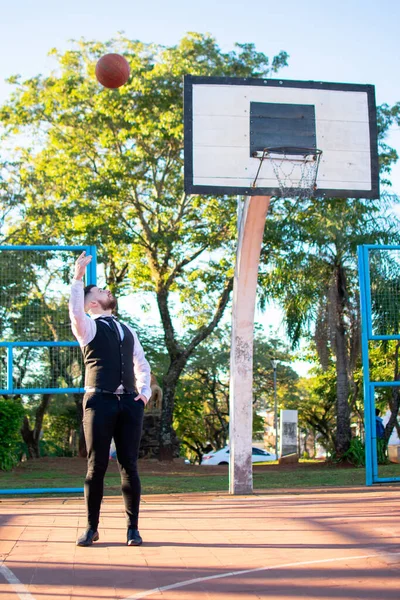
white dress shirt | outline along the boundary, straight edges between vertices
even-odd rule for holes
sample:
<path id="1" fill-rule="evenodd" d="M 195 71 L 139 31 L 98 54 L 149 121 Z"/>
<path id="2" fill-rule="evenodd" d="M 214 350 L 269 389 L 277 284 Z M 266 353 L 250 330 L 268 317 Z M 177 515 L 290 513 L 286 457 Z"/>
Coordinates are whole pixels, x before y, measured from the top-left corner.
<path id="1" fill-rule="evenodd" d="M 92 319 L 84 312 L 84 285 L 82 280 L 78 280 L 72 279 L 71 292 L 69 303 L 69 312 L 71 323 L 72 331 L 78 342 L 81 347 L 88 345 L 94 338 L 97 330 L 96 319 L 110 315 L 94 315 Z M 136 333 L 129 325 L 124 324 L 132 334 L 134 339 L 134 348 L 133 361 L 136 386 L 139 394 L 145 396 L 148 402 L 151 395 L 150 380 L 150 366 L 145 357 L 143 349 Z M 116 321 L 117 326 L 120 334 L 122 340 L 124 336 L 123 329 L 118 321 Z M 121 385 L 116 391 L 116 393 L 123 393 L 123 388 Z"/>

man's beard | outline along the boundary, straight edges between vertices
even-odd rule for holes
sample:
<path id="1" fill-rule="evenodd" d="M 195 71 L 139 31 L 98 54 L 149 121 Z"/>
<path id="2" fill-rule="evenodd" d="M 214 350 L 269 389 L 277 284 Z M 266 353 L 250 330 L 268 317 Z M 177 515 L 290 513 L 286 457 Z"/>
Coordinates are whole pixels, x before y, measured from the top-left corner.
<path id="1" fill-rule="evenodd" d="M 117 306 L 117 301 L 115 297 L 114 296 L 110 296 L 106 298 L 108 299 L 102 300 L 98 299 L 98 302 L 103 310 L 110 310 L 108 309 L 114 310 Z"/>

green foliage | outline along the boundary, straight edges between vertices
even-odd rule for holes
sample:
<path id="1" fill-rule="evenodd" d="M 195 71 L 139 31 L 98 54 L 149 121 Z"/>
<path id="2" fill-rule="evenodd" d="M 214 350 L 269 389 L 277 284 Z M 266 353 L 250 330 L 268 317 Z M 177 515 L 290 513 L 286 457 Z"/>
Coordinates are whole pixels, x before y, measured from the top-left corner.
<path id="1" fill-rule="evenodd" d="M 184 74 L 252 77 L 264 77 L 287 65 L 287 53 L 281 52 L 271 60 L 249 43 L 235 45 L 234 51 L 223 53 L 211 35 L 189 33 L 176 45 L 167 47 L 130 40 L 122 36 L 105 43 L 81 41 L 64 53 L 51 51 L 58 68 L 48 76 L 37 75 L 23 82 L 17 75 L 9 79 L 14 91 L 0 110 L 0 121 L 7 144 L 13 147 L 12 157 L 3 158 L 5 176 L 1 199 L 6 217 L 0 236 L 8 236 L 8 242 L 68 244 L 88 243 L 97 245 L 99 263 L 103 266 L 107 284 L 114 293 L 150 292 L 156 295 L 169 358 L 168 373 L 168 393 L 164 393 L 163 432 L 170 427 L 176 383 L 191 353 L 211 332 L 218 323 L 229 300 L 232 282 L 236 234 L 236 198 L 187 196 L 183 188 L 183 78 Z M 98 85 L 93 73 L 99 56 L 112 51 L 122 53 L 131 65 L 130 82 L 117 90 L 107 90 Z M 17 207 L 14 199 L 18 193 L 20 202 Z"/>
<path id="2" fill-rule="evenodd" d="M 340 458 L 340 461 L 346 461 L 358 467 L 365 466 L 365 442 L 358 436 L 352 438 L 349 448 Z M 388 464 L 387 449 L 387 442 L 383 439 L 376 438 L 378 464 L 383 465 Z"/>
<path id="3" fill-rule="evenodd" d="M 151 366 L 151 370 L 159 382 L 162 381 L 163 375 L 167 372 L 169 363 L 167 351 L 165 347 L 165 338 L 161 327 L 154 325 L 143 325 L 138 319 L 127 313 L 121 313 L 121 319 L 132 326 L 136 332 L 143 348 L 147 359 Z"/>
<path id="4" fill-rule="evenodd" d="M 174 414 L 174 427 L 180 440 L 185 448 L 186 455 L 193 461 L 200 462 L 202 454 L 207 451 L 219 449 L 226 445 L 229 433 L 229 380 L 227 376 L 227 368 L 229 364 L 229 351 L 220 341 L 217 331 L 208 341 L 208 348 L 200 347 L 194 355 L 181 378 L 177 389 Z"/>
<path id="5" fill-rule="evenodd" d="M 38 76 L 26 81 L 13 78 L 14 93 L 0 111 L 0 118 L 7 138 L 15 140 L 20 134 L 32 140 L 32 146 L 16 152 L 15 176 L 25 195 L 21 208 L 25 218 L 11 224 L 13 238 L 33 241 L 45 238 L 55 243 L 90 242 L 100 247 L 99 260 L 104 264 L 109 285 L 123 289 L 140 289 L 154 292 L 162 286 L 177 292 L 185 306 L 183 316 L 188 325 L 198 326 L 208 321 L 217 298 L 230 268 L 236 229 L 236 199 L 186 197 L 183 191 L 183 126 L 182 87 L 184 74 L 207 75 L 265 76 L 286 65 L 287 55 L 283 51 L 270 62 L 264 54 L 256 51 L 253 44 L 237 45 L 232 52 L 222 53 L 213 37 L 191 32 L 175 46 L 167 48 L 120 37 L 104 44 L 82 41 L 64 54 L 53 53 L 59 64 L 59 71 L 48 77 Z M 112 50 L 123 53 L 130 63 L 132 75 L 128 84 L 116 91 L 104 90 L 94 79 L 94 66 L 100 55 Z M 207 254 L 202 262 L 200 256 L 215 250 L 223 250 L 226 257 L 214 259 Z"/>
<path id="6" fill-rule="evenodd" d="M 391 186 L 390 178 L 387 176 L 390 174 L 392 165 L 398 160 L 398 154 L 396 150 L 388 146 L 385 141 L 390 127 L 394 125 L 400 125 L 400 102 L 397 102 L 394 106 L 390 107 L 387 103 L 385 103 L 378 107 L 377 114 L 378 135 L 379 149 L 380 168 L 382 176 L 381 179 L 381 183 L 386 185 Z"/>
<path id="7" fill-rule="evenodd" d="M 313 334 L 316 326 L 325 324 L 324 339 L 325 344 L 332 346 L 327 309 L 334 306 L 333 285 L 340 266 L 345 269 L 346 312 L 350 320 L 358 301 L 358 283 L 357 246 L 361 244 L 393 244 L 399 242 L 398 220 L 393 214 L 391 204 L 387 201 L 378 201 L 334 198 L 325 200 L 309 199 L 299 202 L 294 207 L 292 202 L 282 199 L 275 202 L 273 208 L 274 218 L 266 222 L 262 260 L 265 265 L 262 280 L 261 298 L 264 303 L 273 298 L 283 306 L 287 319 L 287 328 L 290 339 L 296 344 L 302 336 Z M 335 355 L 335 346 L 330 351 Z"/>
<path id="8" fill-rule="evenodd" d="M 0 204 L 1 224 L 0 237 L 10 243 L 75 243 L 96 243 L 109 287 L 120 293 L 146 291 L 156 295 L 168 354 L 158 353 L 164 374 L 176 379 L 169 382 L 172 392 L 186 361 L 199 343 L 211 333 L 227 304 L 236 240 L 236 198 L 185 196 L 183 188 L 183 150 L 182 81 L 184 74 L 253 77 L 269 76 L 287 64 L 287 53 L 281 52 L 271 60 L 250 44 L 237 44 L 232 52 L 223 53 L 212 36 L 190 32 L 175 46 L 165 47 L 130 40 L 121 36 L 106 43 L 80 41 L 64 54 L 52 51 L 58 67 L 50 76 L 37 76 L 23 82 L 18 76 L 9 79 L 14 91 L 0 111 L 4 142 L 13 147 L 12 156 L 0 157 L 2 168 Z M 308 200 L 295 204 L 285 199 L 275 199 L 267 222 L 262 260 L 261 301 L 277 300 L 285 309 L 289 334 L 294 343 L 304 336 L 315 336 L 320 363 L 325 370 L 338 352 L 337 331 L 343 332 L 340 358 L 350 369 L 340 379 L 351 383 L 359 352 L 359 321 L 355 248 L 359 243 L 396 243 L 398 226 L 393 214 L 384 210 L 384 203 L 348 199 Z M 102 89 L 94 78 L 94 65 L 102 54 L 112 51 L 122 52 L 130 62 L 132 76 L 128 84 L 115 91 Z M 378 122 L 382 172 L 386 178 L 398 155 L 384 143 L 390 125 L 399 122 L 400 105 L 379 107 Z M 346 417 L 346 404 L 339 412 Z M 214 319 L 221 299 L 221 309 Z M 38 326 L 32 322 L 31 332 Z"/>
<path id="9" fill-rule="evenodd" d="M 378 464 L 382 465 L 390 463 L 389 462 L 387 451 L 387 447 L 388 445 L 386 440 L 384 439 L 378 438 L 376 439 L 377 447 L 377 454 Z"/>
<path id="10" fill-rule="evenodd" d="M 347 450 L 351 440 L 350 416 L 357 385 L 353 376 L 360 360 L 360 330 L 361 326 L 357 254 L 357 246 L 361 244 L 395 244 L 400 242 L 398 219 L 389 200 L 373 201 L 369 200 L 332 198 L 323 201 L 312 198 L 295 203 L 285 199 L 279 199 L 273 206 L 274 220 L 267 221 L 265 235 L 265 248 L 262 254 L 262 261 L 265 265 L 262 277 L 262 301 L 264 305 L 273 299 L 281 305 L 285 312 L 288 335 L 295 346 L 304 337 L 314 341 L 318 362 L 324 372 L 334 366 L 336 380 L 335 429 L 335 449 L 340 454 Z"/>
<path id="11" fill-rule="evenodd" d="M 62 414 L 45 414 L 43 422 L 43 435 L 40 444 L 40 448 L 41 456 L 72 456 L 76 455 L 77 435 L 79 428 L 79 424 L 75 405 L 70 405 L 63 408 Z"/>
<path id="12" fill-rule="evenodd" d="M 347 461 L 356 466 L 365 466 L 365 445 L 360 437 L 352 437 L 349 448 L 340 458 L 341 461 Z"/>
<path id="13" fill-rule="evenodd" d="M 28 219 L 15 229 L 32 238 L 46 234 L 50 240 L 81 241 L 90 240 L 101 248 L 99 259 L 106 265 L 107 279 L 115 285 L 115 276 L 126 267 L 126 280 L 119 281 L 119 286 L 133 279 L 135 287 L 154 291 L 155 271 L 161 276 L 159 266 L 164 265 L 163 280 L 168 279 L 174 266 L 198 250 L 219 248 L 228 243 L 234 230 L 235 201 L 212 198 L 185 197 L 183 193 L 182 162 L 183 135 L 182 79 L 185 74 L 208 75 L 265 76 L 286 65 L 287 54 L 282 52 L 270 62 L 264 54 L 256 51 L 253 44 L 238 45 L 231 53 L 222 53 L 212 36 L 190 33 L 178 45 L 167 48 L 130 40 L 122 36 L 105 44 L 82 41 L 64 54 L 53 53 L 59 64 L 59 71 L 48 77 L 38 76 L 24 82 L 14 79 L 15 92 L 0 113 L 7 137 L 15 138 L 20 133 L 32 139 L 32 147 L 17 152 L 19 183 L 26 192 L 24 206 Z M 110 50 L 122 52 L 130 63 L 132 75 L 128 84 L 116 91 L 104 90 L 94 79 L 94 66 L 100 56 Z M 184 274 L 182 269 L 176 273 L 176 284 L 182 279 L 201 281 L 204 274 L 213 281 L 212 269 L 195 267 Z M 40 131 L 41 145 L 35 142 Z M 186 285 L 179 285 L 179 290 L 184 292 Z M 194 299 L 194 312 L 198 308 Z"/>
<path id="14" fill-rule="evenodd" d="M 22 423 L 24 411 L 21 401 L 11 398 L 2 398 L 0 401 L 0 470 L 6 471 L 11 469 L 19 461 L 18 452 L 21 441 L 20 434 L 20 430 Z"/>
<path id="15" fill-rule="evenodd" d="M 185 448 L 185 454 L 193 461 L 199 461 L 202 454 L 211 450 L 217 450 L 226 445 L 229 433 L 229 392 L 230 336 L 229 327 L 217 329 L 208 340 L 207 347 L 200 347 L 193 356 L 180 381 L 176 397 L 174 426 L 181 441 Z M 273 371 L 271 358 L 279 360 L 277 372 L 278 377 L 279 403 L 288 409 L 289 399 L 296 398 L 296 385 L 298 377 L 290 366 L 291 357 L 286 348 L 275 338 L 265 339 L 260 331 L 255 335 L 254 348 L 254 376 L 253 435 L 255 439 L 263 439 L 265 409 L 271 410 L 274 404 L 273 391 Z"/>

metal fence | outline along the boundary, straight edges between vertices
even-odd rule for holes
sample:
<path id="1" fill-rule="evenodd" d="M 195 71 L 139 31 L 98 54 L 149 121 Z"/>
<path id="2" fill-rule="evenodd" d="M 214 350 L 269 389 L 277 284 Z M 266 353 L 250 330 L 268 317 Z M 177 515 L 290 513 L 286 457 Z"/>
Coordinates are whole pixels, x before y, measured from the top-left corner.
<path id="1" fill-rule="evenodd" d="M 366 484 L 400 481 L 400 477 L 379 477 L 375 401 L 376 395 L 395 389 L 400 388 L 400 380 L 389 380 L 390 374 L 387 370 L 386 380 L 373 380 L 374 372 L 374 366 L 371 354 L 375 344 L 388 343 L 392 340 L 400 340 L 400 246 L 368 245 L 358 247 L 359 278 L 362 325 L 362 350 L 364 394 L 365 445 L 366 457 Z"/>
<path id="2" fill-rule="evenodd" d="M 68 299 L 74 264 L 78 255 L 84 250 L 94 257 L 88 266 L 85 280 L 86 284 L 96 284 L 96 248 L 92 246 L 0 246 L 0 394 L 15 394 L 70 393 L 83 392 L 83 368 L 81 354 L 77 343 L 72 336 L 68 312 Z"/>

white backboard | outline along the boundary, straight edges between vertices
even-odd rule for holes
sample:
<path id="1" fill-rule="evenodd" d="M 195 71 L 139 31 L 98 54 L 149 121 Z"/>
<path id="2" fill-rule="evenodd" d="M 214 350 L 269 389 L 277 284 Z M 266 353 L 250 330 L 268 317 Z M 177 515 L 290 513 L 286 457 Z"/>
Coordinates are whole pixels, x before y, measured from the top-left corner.
<path id="1" fill-rule="evenodd" d="M 263 160 L 254 188 L 252 187 L 261 161 L 252 155 L 263 148 L 282 146 L 315 148 L 322 151 L 314 196 L 379 198 L 376 112 L 374 86 L 370 85 L 291 81 L 267 79 L 223 78 L 186 76 L 184 85 L 185 137 L 185 189 L 187 193 L 208 194 L 280 195 L 279 186 L 271 162 Z"/>

